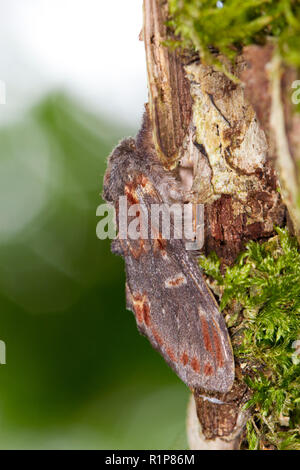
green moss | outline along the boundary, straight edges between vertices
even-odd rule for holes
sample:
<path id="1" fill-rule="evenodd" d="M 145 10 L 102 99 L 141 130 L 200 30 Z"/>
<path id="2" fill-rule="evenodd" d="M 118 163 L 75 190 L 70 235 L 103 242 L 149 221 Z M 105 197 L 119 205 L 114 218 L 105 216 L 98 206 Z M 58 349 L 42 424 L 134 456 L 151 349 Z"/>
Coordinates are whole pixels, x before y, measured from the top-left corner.
<path id="1" fill-rule="evenodd" d="M 263 44 L 267 36 L 271 37 L 278 46 L 281 55 L 287 64 L 300 68 L 300 0 L 224 0 L 220 2 L 213 0 L 169 0 L 169 7 L 171 18 L 170 25 L 180 39 L 176 41 L 170 41 L 175 46 L 182 46 L 189 49 L 194 49 L 200 52 L 203 59 L 210 63 L 217 63 L 209 51 L 211 46 L 217 49 L 226 56 L 233 59 L 240 47 L 251 44 Z"/>
<path id="2" fill-rule="evenodd" d="M 248 448 L 256 449 L 271 445 L 278 449 L 300 449 L 300 358 L 295 349 L 295 343 L 300 337 L 300 254 L 296 241 L 290 237 L 286 229 L 277 229 L 277 236 L 262 244 L 251 242 L 247 245 L 246 251 L 240 256 L 234 266 L 228 268 L 223 276 L 220 271 L 220 262 L 215 254 L 200 258 L 200 264 L 204 271 L 215 280 L 217 287 L 216 291 L 221 293 L 221 309 L 227 313 L 226 318 L 230 330 L 235 356 L 245 374 L 245 380 L 253 393 L 247 407 L 252 409 L 252 416 L 247 426 Z"/>

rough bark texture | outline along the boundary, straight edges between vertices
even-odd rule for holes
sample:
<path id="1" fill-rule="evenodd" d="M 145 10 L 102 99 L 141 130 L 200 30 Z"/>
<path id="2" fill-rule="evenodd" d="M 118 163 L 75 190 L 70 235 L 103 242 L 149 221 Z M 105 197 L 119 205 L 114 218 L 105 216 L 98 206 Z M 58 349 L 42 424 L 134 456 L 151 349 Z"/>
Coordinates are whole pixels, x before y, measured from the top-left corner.
<path id="1" fill-rule="evenodd" d="M 168 5 L 166 1 L 144 1 L 144 24 L 143 37 L 145 44 L 148 76 L 150 117 L 153 124 L 154 134 L 153 136 L 155 144 L 156 150 L 166 167 L 171 168 L 178 159 L 178 154 L 187 131 L 191 116 L 191 99 L 189 89 L 189 84 L 181 61 L 178 52 L 174 51 L 173 52 L 162 46 L 161 42 L 167 37 L 167 29 L 165 22 L 168 12 Z"/>
<path id="2" fill-rule="evenodd" d="M 274 98 L 266 66 L 272 59 L 272 47 L 258 48 L 251 46 L 238 56 L 234 66 L 227 64 L 233 74 L 242 79 L 240 84 L 234 83 L 222 73 L 198 59 L 189 63 L 176 52 L 171 52 L 161 44 L 167 33 L 166 23 L 168 11 L 166 0 L 144 0 L 144 28 L 143 37 L 145 42 L 148 74 L 150 117 L 152 121 L 156 152 L 166 168 L 177 168 L 186 185 L 191 201 L 205 204 L 206 239 L 205 252 L 216 251 L 224 265 L 232 264 L 248 240 L 262 240 L 273 235 L 275 225 L 286 224 L 286 210 L 282 200 L 273 161 L 279 158 L 281 137 L 274 138 L 274 130 L 272 102 Z M 238 448 L 240 439 L 247 417 L 240 409 L 249 397 L 237 364 L 235 385 L 230 392 L 222 396 L 210 395 L 200 390 L 193 390 L 194 398 L 189 413 L 189 440 L 192 448 Z M 299 154 L 299 119 L 292 118 L 287 99 L 283 100 L 283 112 L 285 119 L 286 139 L 293 163 Z M 291 72 L 280 74 L 281 91 L 282 95 L 292 80 Z M 290 202 L 290 191 L 284 191 L 284 200 L 289 208 L 295 204 L 294 193 Z M 297 211 L 292 211 L 292 221 L 297 220 Z M 198 426 L 195 427 L 195 412 L 198 418 Z"/>
<path id="3" fill-rule="evenodd" d="M 206 396 L 209 394 L 201 395 L 200 391 L 195 391 L 190 400 L 187 417 L 187 431 L 190 448 L 194 450 L 236 450 L 240 448 L 241 436 L 243 434 L 245 423 L 249 417 L 249 412 L 244 411 L 242 407 L 249 398 L 250 394 L 245 385 L 241 382 L 236 382 L 230 392 L 226 395 L 218 394 L 218 396 Z"/>
<path id="4" fill-rule="evenodd" d="M 193 163 L 194 169 L 194 179 L 193 188 L 197 202 L 206 203 L 206 251 L 215 250 L 225 264 L 231 264 L 242 249 L 247 241 L 261 239 L 273 235 L 274 224 L 281 225 L 284 220 L 284 209 L 277 188 L 277 179 L 273 168 L 268 160 L 268 145 L 266 137 L 259 124 L 255 111 L 246 98 L 243 86 L 234 84 L 223 74 L 206 65 L 195 63 L 185 68 L 191 83 L 191 92 L 193 99 L 193 140 L 200 150 Z M 238 77 L 247 66 L 242 54 L 238 59 L 233 71 Z M 203 193 L 203 187 L 207 188 L 207 184 L 211 190 Z M 205 185 L 201 176 L 204 172 L 206 181 Z M 202 163 L 199 169 L 199 159 Z M 206 171 L 202 171 L 206 165 Z"/>

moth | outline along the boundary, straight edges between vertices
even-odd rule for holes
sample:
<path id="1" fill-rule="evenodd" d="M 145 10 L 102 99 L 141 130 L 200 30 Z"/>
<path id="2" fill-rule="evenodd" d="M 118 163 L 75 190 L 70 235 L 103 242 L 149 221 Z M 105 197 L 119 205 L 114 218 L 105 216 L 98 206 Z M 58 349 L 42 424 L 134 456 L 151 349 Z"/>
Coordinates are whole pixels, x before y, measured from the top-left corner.
<path id="1" fill-rule="evenodd" d="M 192 389 L 201 389 L 218 392 L 226 392 L 231 389 L 234 378 L 234 363 L 231 345 L 225 322 L 216 302 L 205 281 L 198 266 L 195 256 L 186 249 L 184 239 L 164 239 L 158 227 L 155 227 L 155 237 L 141 237 L 137 239 L 121 238 L 119 226 L 119 234 L 112 243 L 112 252 L 125 258 L 126 271 L 126 297 L 127 307 L 134 313 L 139 331 L 149 339 L 153 347 L 160 352 L 166 361 L 185 384 Z M 104 181 L 103 197 L 109 203 L 113 204 L 118 218 L 120 196 L 125 196 L 129 207 L 137 204 L 141 212 L 147 208 L 150 212 L 153 204 L 160 204 L 182 199 L 182 188 L 173 171 L 167 171 L 157 159 L 153 146 L 145 144 L 144 130 L 136 140 L 132 138 L 123 140 L 115 149 L 109 159 Z"/>

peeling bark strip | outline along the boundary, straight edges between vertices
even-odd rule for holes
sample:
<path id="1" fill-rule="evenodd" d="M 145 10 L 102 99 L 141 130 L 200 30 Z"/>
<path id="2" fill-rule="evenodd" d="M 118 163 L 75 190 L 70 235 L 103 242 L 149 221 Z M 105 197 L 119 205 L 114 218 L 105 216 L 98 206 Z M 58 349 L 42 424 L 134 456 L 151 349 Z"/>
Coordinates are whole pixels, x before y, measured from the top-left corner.
<path id="1" fill-rule="evenodd" d="M 298 188 L 297 173 L 291 152 L 288 133 L 286 127 L 285 114 L 282 85 L 282 76 L 283 72 L 280 59 L 276 54 L 271 63 L 271 92 L 272 96 L 271 119 L 271 127 L 273 132 L 276 149 L 276 162 L 280 179 L 282 197 L 289 211 L 297 237 L 300 241 L 300 210 L 298 204 L 299 193 Z"/>
<path id="2" fill-rule="evenodd" d="M 293 224 L 293 229 L 300 242 L 300 235 L 299 176 L 296 171 L 300 161 L 300 115 L 294 112 L 291 98 L 292 84 L 297 78 L 297 72 L 290 67 L 284 67 L 275 51 L 273 45 L 269 44 L 263 47 L 257 46 L 248 46 L 245 50 L 245 55 L 248 65 L 242 76 L 245 86 L 246 95 L 256 111 L 262 127 L 268 140 L 270 158 L 274 161 L 277 168 L 282 198 L 287 208 Z"/>
<path id="3" fill-rule="evenodd" d="M 191 116 L 191 101 L 189 89 L 189 84 L 185 76 L 185 72 L 177 51 L 170 51 L 162 45 L 162 41 L 166 39 L 167 33 L 166 21 L 168 16 L 168 4 L 167 0 L 144 0 L 144 27 L 143 36 L 145 44 L 147 64 L 149 93 L 150 115 L 151 120 L 154 125 L 154 140 L 157 153 L 162 162 L 167 168 L 171 168 L 178 159 L 180 149 L 188 128 Z"/>

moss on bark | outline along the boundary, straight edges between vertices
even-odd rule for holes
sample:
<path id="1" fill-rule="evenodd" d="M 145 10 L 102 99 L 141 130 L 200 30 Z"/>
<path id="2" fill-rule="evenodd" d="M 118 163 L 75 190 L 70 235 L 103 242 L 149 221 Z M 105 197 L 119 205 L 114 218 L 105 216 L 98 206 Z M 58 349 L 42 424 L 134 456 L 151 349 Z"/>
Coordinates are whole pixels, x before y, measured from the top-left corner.
<path id="1" fill-rule="evenodd" d="M 245 381 L 252 391 L 252 397 L 245 407 L 251 408 L 252 414 L 247 426 L 247 440 L 249 449 L 262 449 L 271 446 L 277 449 L 300 449 L 299 419 L 300 415 L 300 299 L 300 255 L 297 243 L 289 234 L 287 230 L 277 228 L 278 235 L 264 243 L 251 242 L 232 267 L 228 267 L 223 275 L 220 270 L 220 262 L 215 254 L 200 258 L 200 264 L 206 273 L 214 280 L 212 286 L 221 299 L 220 306 L 225 313 L 237 362 L 242 371 Z"/>
<path id="2" fill-rule="evenodd" d="M 217 49 L 222 54 L 233 59 L 241 48 L 250 44 L 263 44 L 268 37 L 273 40 L 285 62 L 290 65 L 300 69 L 300 5 L 298 0 L 225 0 L 221 1 L 211 0 L 169 0 L 169 8 L 171 16 L 170 25 L 179 37 L 177 41 L 172 41 L 173 46 L 182 46 L 190 49 L 192 48 L 201 53 L 201 57 L 206 59 L 210 63 L 217 62 L 211 52 L 212 47 Z"/>

